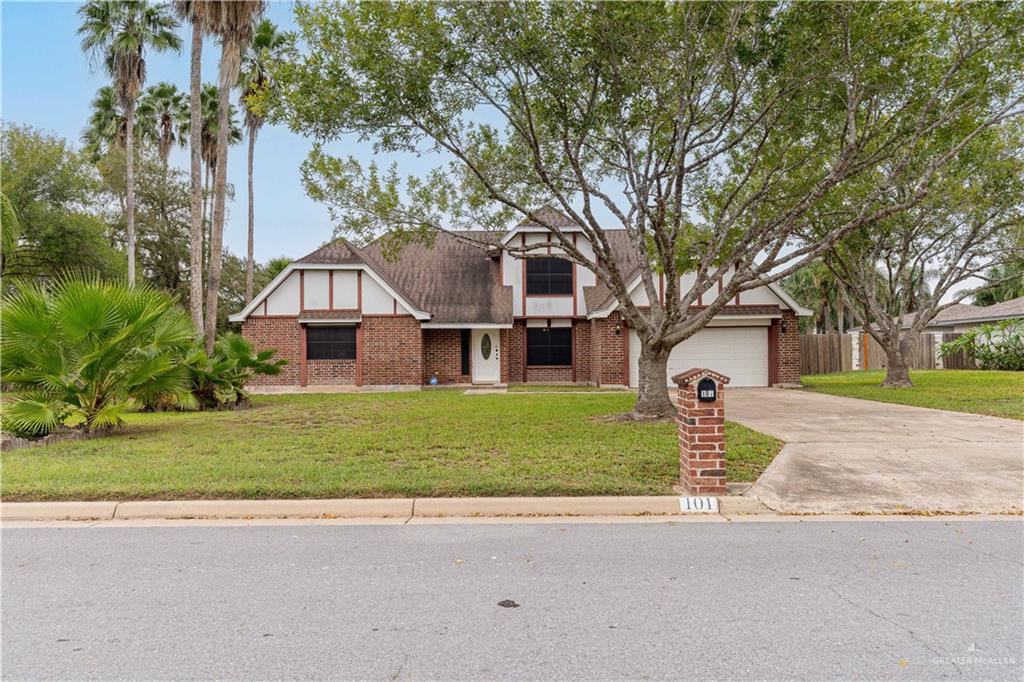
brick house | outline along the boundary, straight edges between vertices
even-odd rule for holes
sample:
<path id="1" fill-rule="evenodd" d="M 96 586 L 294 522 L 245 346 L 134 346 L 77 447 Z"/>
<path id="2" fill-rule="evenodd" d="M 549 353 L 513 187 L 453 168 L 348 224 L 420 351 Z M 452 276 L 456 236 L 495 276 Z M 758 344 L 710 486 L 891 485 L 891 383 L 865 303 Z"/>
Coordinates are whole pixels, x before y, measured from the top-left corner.
<path id="1" fill-rule="evenodd" d="M 258 348 L 275 348 L 289 363 L 280 375 L 260 378 L 258 383 L 291 386 L 344 384 L 374 386 L 441 384 L 501 384 L 531 382 L 637 386 L 639 339 L 621 319 L 616 300 L 591 271 L 558 257 L 558 246 L 548 246 L 550 258 L 518 259 L 503 247 L 550 242 L 546 227 L 524 222 L 506 234 L 471 233 L 484 247 L 441 232 L 432 246 L 413 244 L 403 248 L 397 261 L 385 258 L 380 240 L 360 249 L 341 238 L 290 264 L 231 321 L 241 323 L 243 335 Z M 695 366 L 708 367 L 731 377 L 733 386 L 764 386 L 799 382 L 798 315 L 809 315 L 775 284 L 742 293 L 704 329 L 672 350 L 668 376 Z M 610 246 L 618 252 L 634 301 L 641 307 L 648 303 L 625 231 L 607 231 Z M 584 233 L 559 212 L 547 206 L 545 220 L 556 220 L 584 254 L 593 254 Z"/>

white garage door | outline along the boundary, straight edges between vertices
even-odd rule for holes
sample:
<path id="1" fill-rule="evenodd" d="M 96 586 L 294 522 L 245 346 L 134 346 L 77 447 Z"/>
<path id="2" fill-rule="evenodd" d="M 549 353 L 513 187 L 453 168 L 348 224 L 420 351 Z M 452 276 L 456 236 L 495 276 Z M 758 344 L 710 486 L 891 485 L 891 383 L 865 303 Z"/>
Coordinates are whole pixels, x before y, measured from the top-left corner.
<path id="1" fill-rule="evenodd" d="M 707 327 L 673 349 L 668 362 L 668 377 L 696 367 L 708 368 L 731 377 L 730 386 L 767 386 L 769 377 L 768 360 L 768 327 Z M 630 385 L 636 387 L 638 383 L 639 339 L 631 329 L 629 343 L 630 367 Z"/>

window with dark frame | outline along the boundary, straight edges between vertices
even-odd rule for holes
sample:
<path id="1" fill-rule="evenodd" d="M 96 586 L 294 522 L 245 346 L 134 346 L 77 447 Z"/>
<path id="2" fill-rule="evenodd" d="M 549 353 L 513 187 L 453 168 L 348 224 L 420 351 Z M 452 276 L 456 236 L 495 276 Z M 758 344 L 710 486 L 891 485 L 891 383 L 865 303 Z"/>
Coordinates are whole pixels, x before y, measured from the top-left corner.
<path id="1" fill-rule="evenodd" d="M 547 258 L 526 258 L 526 295 L 571 295 L 573 282 L 572 262 L 561 258 L 551 257 Z"/>
<path id="2" fill-rule="evenodd" d="M 460 350 L 461 356 L 461 375 L 470 375 L 471 329 L 461 329 L 461 344 Z"/>
<path id="3" fill-rule="evenodd" d="M 352 326 L 335 327 L 311 326 L 306 329 L 307 360 L 352 359 L 356 359 L 356 328 Z"/>
<path id="4" fill-rule="evenodd" d="M 572 366 L 572 327 L 527 327 L 527 366 Z"/>

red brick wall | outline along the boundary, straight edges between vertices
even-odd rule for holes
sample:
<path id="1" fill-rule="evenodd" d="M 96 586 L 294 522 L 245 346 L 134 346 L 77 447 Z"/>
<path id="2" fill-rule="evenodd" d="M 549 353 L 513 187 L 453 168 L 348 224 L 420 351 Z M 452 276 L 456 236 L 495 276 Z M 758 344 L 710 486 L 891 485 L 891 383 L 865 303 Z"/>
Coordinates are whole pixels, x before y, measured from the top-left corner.
<path id="1" fill-rule="evenodd" d="M 782 323 L 787 329 L 784 333 L 780 330 L 778 341 L 778 382 L 782 384 L 800 384 L 800 359 L 799 326 L 797 316 L 791 311 L 787 310 L 782 312 Z"/>
<path id="2" fill-rule="evenodd" d="M 356 383 L 356 360 L 322 359 L 320 360 L 307 360 L 307 385 L 347 385 Z"/>
<path id="3" fill-rule="evenodd" d="M 288 361 L 280 374 L 273 376 L 257 376 L 251 381 L 251 385 L 296 385 L 300 384 L 301 346 L 301 329 L 296 317 L 249 317 L 242 325 L 242 336 L 251 342 L 257 351 L 274 348 L 278 351 L 274 358 L 284 359 Z"/>
<path id="4" fill-rule="evenodd" d="M 470 375 L 461 373 L 462 364 L 461 359 L 461 329 L 428 329 L 423 331 L 423 382 L 426 383 L 432 375 L 436 375 L 440 384 L 461 383 L 468 383 L 472 380 Z"/>
<path id="5" fill-rule="evenodd" d="M 591 340 L 590 338 L 592 326 L 590 322 L 585 320 L 574 320 L 575 346 L 575 361 L 576 365 L 575 380 L 578 383 L 589 383 L 592 381 L 591 358 Z"/>
<path id="6" fill-rule="evenodd" d="M 523 383 L 525 379 L 524 365 L 525 361 L 525 320 L 515 320 L 512 330 L 507 330 L 507 340 L 504 347 L 508 350 L 507 383 Z"/>
<path id="7" fill-rule="evenodd" d="M 621 385 L 626 383 L 624 375 L 625 362 L 624 355 L 624 336 L 628 334 L 628 330 L 621 323 L 620 313 L 615 312 L 605 319 L 598 319 L 592 320 L 590 333 L 591 347 L 592 382 L 598 385 Z"/>
<path id="8" fill-rule="evenodd" d="M 501 350 L 501 365 L 500 382 L 507 384 L 510 382 L 510 369 L 512 358 L 512 345 L 511 340 L 513 333 L 513 329 L 501 329 L 499 335 Z"/>
<path id="9" fill-rule="evenodd" d="M 412 316 L 364 316 L 362 322 L 362 377 L 364 385 L 389 385 L 406 384 L 421 385 L 423 378 L 423 334 L 419 322 Z"/>

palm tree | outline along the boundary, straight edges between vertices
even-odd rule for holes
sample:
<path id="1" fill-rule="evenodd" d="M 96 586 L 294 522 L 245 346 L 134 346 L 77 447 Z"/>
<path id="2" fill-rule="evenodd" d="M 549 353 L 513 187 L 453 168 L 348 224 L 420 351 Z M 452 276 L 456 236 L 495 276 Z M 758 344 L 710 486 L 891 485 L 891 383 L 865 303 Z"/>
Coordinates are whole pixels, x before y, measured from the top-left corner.
<path id="1" fill-rule="evenodd" d="M 204 327 L 206 351 L 213 353 L 216 332 L 217 312 L 220 280 L 225 206 L 228 136 L 229 135 L 230 93 L 237 83 L 239 73 L 242 47 L 251 39 L 254 23 L 264 9 L 264 0 L 211 0 L 210 5 L 213 18 L 209 29 L 220 37 L 222 50 L 219 66 L 218 101 L 217 157 L 214 175 L 214 190 L 208 276 L 206 315 Z"/>
<path id="2" fill-rule="evenodd" d="M 109 283 L 94 279 L 61 278 L 50 284 L 25 284 L 4 297 L 0 333 L 4 351 L 2 381 L 13 388 L 16 399 L 4 407 L 4 425 L 23 435 L 42 435 L 60 426 L 68 417 L 76 420 L 86 431 L 119 425 L 132 397 L 151 401 L 160 396 L 172 397 L 179 403 L 190 404 L 188 372 L 182 361 L 196 339 L 186 315 L 169 294 L 143 283 L 134 287 L 121 283 Z"/>
<path id="3" fill-rule="evenodd" d="M 201 226 L 206 230 L 209 213 L 206 197 L 212 198 L 211 187 L 217 166 L 218 150 L 219 94 L 217 87 L 211 84 L 204 84 L 201 95 L 200 151 L 204 177 L 201 212 Z M 234 105 L 229 105 L 229 118 L 228 146 L 238 144 L 242 139 L 243 132 L 238 122 L 237 109 Z"/>
<path id="4" fill-rule="evenodd" d="M 2 277 L 5 269 L 17 249 L 21 234 L 20 220 L 16 209 L 5 193 L 0 190 L 0 277 Z"/>
<path id="5" fill-rule="evenodd" d="M 112 78 L 117 102 L 123 108 L 125 119 L 127 249 L 128 279 L 131 284 L 135 281 L 134 169 L 134 129 L 136 104 L 146 75 L 145 54 L 147 46 L 157 51 L 180 50 L 180 40 L 174 31 L 176 24 L 164 6 L 151 4 L 146 0 L 89 0 L 78 11 L 83 20 L 77 32 L 81 37 L 81 48 L 97 63 L 102 63 Z"/>
<path id="6" fill-rule="evenodd" d="M 290 51 L 291 39 L 289 34 L 278 31 L 277 26 L 266 18 L 257 25 L 251 42 L 243 54 L 239 86 L 242 91 L 242 104 L 245 109 L 245 124 L 248 135 L 248 232 L 245 289 L 245 301 L 253 298 L 254 278 L 254 206 L 253 173 L 255 140 L 260 129 L 265 123 L 268 109 L 273 106 L 278 90 L 272 75 L 274 65 L 287 57 Z"/>
<path id="7" fill-rule="evenodd" d="M 201 0 L 175 0 L 174 7 L 179 17 L 191 24 L 190 93 L 190 168 L 191 188 L 190 211 L 190 287 L 189 304 L 192 321 L 201 335 L 204 329 L 202 272 L 203 266 L 203 230 L 205 201 L 202 183 L 202 149 L 201 145 L 202 125 L 202 106 L 201 59 L 204 34 L 208 33 L 213 17 L 211 3 Z"/>
<path id="8" fill-rule="evenodd" d="M 125 150 L 127 141 L 128 119 L 124 109 L 118 101 L 112 86 L 101 86 L 91 103 L 92 111 L 82 134 L 83 150 L 93 163 L 97 162 L 115 148 Z M 146 139 L 156 140 L 155 128 L 152 124 L 150 102 L 145 98 L 141 98 L 136 107 L 135 122 L 133 126 L 133 143 L 137 144 Z"/>
<path id="9" fill-rule="evenodd" d="M 136 116 L 141 120 L 145 118 L 148 122 L 147 127 L 152 130 L 152 135 L 165 171 L 167 171 L 170 151 L 175 144 L 184 146 L 185 134 L 188 130 L 190 113 L 185 97 L 173 83 L 161 82 L 148 88 L 139 103 L 140 112 L 145 106 L 146 116 Z"/>

